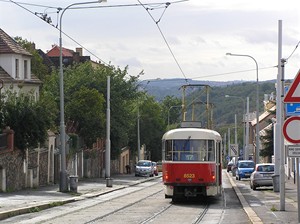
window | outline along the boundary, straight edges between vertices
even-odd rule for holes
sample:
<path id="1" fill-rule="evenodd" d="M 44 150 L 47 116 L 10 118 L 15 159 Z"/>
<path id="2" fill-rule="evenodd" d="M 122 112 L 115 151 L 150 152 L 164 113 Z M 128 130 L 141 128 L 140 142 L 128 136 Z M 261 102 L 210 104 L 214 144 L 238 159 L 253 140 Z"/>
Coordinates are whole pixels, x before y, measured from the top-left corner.
<path id="1" fill-rule="evenodd" d="M 28 77 L 28 61 L 26 60 L 24 60 L 24 79 L 27 79 Z"/>
<path id="2" fill-rule="evenodd" d="M 164 143 L 164 156 L 165 160 L 178 161 L 215 161 L 215 142 L 212 140 L 196 140 L 187 139 L 183 140 L 166 140 Z"/>
<path id="3" fill-rule="evenodd" d="M 15 76 L 16 78 L 20 78 L 19 75 L 19 59 L 15 59 Z"/>

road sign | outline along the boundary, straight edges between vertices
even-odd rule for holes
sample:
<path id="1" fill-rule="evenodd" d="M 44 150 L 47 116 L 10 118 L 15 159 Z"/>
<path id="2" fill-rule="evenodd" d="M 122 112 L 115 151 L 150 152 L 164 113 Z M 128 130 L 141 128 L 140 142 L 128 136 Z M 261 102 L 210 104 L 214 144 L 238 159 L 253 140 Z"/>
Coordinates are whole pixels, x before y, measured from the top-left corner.
<path id="1" fill-rule="evenodd" d="M 287 103 L 286 106 L 286 115 L 289 116 L 295 116 L 300 115 L 300 103 Z"/>
<path id="2" fill-rule="evenodd" d="M 288 157 L 300 157 L 300 145 L 288 145 Z"/>
<path id="3" fill-rule="evenodd" d="M 287 141 L 288 141 L 295 144 L 300 143 L 300 117 L 292 116 L 294 117 L 290 117 L 285 120 L 283 126 L 283 134 Z"/>
<path id="4" fill-rule="evenodd" d="M 230 155 L 233 156 L 237 156 L 238 154 L 238 144 L 230 144 L 230 151 L 231 151 Z"/>
<path id="5" fill-rule="evenodd" d="M 299 70 L 295 78 L 288 91 L 283 100 L 284 103 L 300 103 L 300 74 L 300 70 Z"/>
<path id="6" fill-rule="evenodd" d="M 285 106 L 286 112 L 286 116 L 295 116 L 300 115 L 300 103 L 286 103 Z M 287 86 L 283 89 L 285 90 L 285 94 L 287 93 L 290 86 Z"/>

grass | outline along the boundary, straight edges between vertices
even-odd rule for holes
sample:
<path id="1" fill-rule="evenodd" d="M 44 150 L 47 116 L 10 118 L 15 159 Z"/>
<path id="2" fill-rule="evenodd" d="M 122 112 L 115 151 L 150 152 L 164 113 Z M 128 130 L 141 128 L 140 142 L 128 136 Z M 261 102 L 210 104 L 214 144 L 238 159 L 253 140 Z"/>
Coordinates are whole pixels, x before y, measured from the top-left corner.
<path id="1" fill-rule="evenodd" d="M 278 211 L 276 207 L 273 205 L 272 206 L 270 210 L 274 212 L 277 211 Z"/>
<path id="2" fill-rule="evenodd" d="M 30 208 L 29 211 L 30 213 L 39 212 L 40 210 L 40 208 L 36 207 L 32 207 L 34 208 Z"/>

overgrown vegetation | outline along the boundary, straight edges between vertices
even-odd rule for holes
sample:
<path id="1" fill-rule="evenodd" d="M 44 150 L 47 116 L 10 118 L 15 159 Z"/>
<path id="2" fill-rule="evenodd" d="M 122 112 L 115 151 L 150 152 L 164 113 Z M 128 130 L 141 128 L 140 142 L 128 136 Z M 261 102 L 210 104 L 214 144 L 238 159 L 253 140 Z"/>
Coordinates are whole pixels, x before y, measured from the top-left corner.
<path id="1" fill-rule="evenodd" d="M 66 130 L 71 136 L 76 145 L 71 145 L 71 150 L 76 150 L 79 136 L 84 140 L 83 148 L 90 149 L 97 138 L 106 138 L 106 122 L 107 76 L 111 77 L 110 93 L 111 97 L 110 105 L 111 115 L 111 145 L 112 159 L 117 158 L 122 147 L 128 146 L 132 149 L 133 155 L 137 153 L 137 123 L 138 117 L 140 122 L 140 143 L 146 145 L 147 152 L 151 152 L 151 160 L 161 160 L 161 137 L 166 130 L 177 127 L 181 120 L 181 98 L 163 93 L 167 96 L 161 101 L 157 101 L 155 97 L 147 94 L 146 88 L 142 92 L 139 87 L 140 83 L 139 76 L 129 76 L 126 66 L 124 69 L 101 65 L 95 67 L 90 63 L 77 64 L 64 69 L 64 95 Z M 8 93 L 7 101 L 1 100 L 0 121 L 0 128 L 10 126 L 15 132 L 16 146 L 21 149 L 36 147 L 38 143 L 45 141 L 47 136 L 47 130 L 58 132 L 60 123 L 59 112 L 60 97 L 59 92 L 59 71 L 52 68 L 52 72 L 41 63 L 41 59 L 36 50 L 32 49 L 32 43 L 17 37 L 18 42 L 33 54 L 32 64 L 32 70 L 43 82 L 39 102 L 32 101 L 33 97 L 22 95 L 18 97 L 12 93 Z M 242 146 L 242 116 L 245 111 L 245 98 L 250 97 L 250 112 L 256 111 L 256 83 L 248 82 L 218 87 L 213 87 L 210 92 L 210 101 L 213 106 L 212 120 L 213 128 L 222 134 L 227 133 L 228 128 L 234 128 L 234 114 L 237 114 L 238 122 L 238 141 Z M 263 112 L 263 95 L 271 93 L 275 91 L 274 83 L 265 82 L 259 85 L 260 96 L 259 103 L 261 112 Z M 225 99 L 225 95 L 239 96 Z M 164 89 L 169 93 L 171 89 Z"/>

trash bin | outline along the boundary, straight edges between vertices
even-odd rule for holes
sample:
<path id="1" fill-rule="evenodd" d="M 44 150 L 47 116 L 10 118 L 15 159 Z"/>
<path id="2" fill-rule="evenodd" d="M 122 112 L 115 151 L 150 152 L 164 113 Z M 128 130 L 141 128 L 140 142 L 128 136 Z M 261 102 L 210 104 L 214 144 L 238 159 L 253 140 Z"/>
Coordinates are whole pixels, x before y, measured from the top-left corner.
<path id="1" fill-rule="evenodd" d="M 69 177 L 70 183 L 70 191 L 73 192 L 77 193 L 78 180 L 78 176 L 71 176 Z"/>
<path id="2" fill-rule="evenodd" d="M 273 185 L 273 191 L 275 192 L 279 192 L 280 191 L 279 180 L 279 175 L 272 174 L 274 175 L 272 175 Z"/>
<path id="3" fill-rule="evenodd" d="M 113 183 L 113 179 L 111 178 L 106 178 L 106 187 L 112 187 Z"/>

